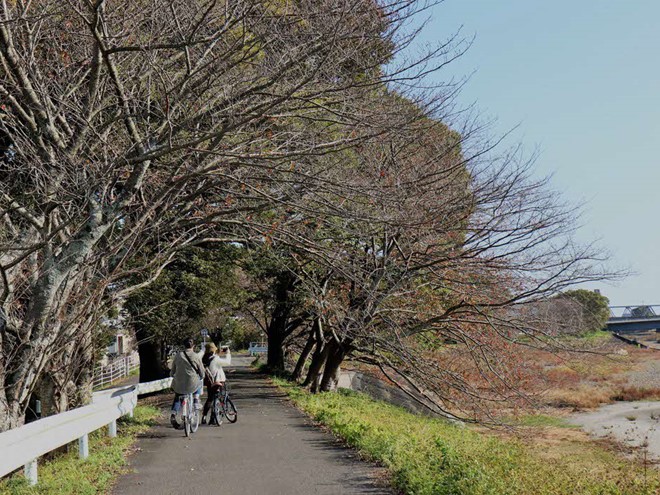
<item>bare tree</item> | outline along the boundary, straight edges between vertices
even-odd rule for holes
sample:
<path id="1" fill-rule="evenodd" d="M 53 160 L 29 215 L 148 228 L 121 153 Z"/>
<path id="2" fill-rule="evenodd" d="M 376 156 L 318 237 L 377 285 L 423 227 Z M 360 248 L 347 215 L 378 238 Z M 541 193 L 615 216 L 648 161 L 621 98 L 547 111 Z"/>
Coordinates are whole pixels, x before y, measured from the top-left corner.
<path id="1" fill-rule="evenodd" d="M 305 216 L 314 203 L 297 204 L 303 192 L 323 188 L 337 162 L 316 159 L 345 149 L 396 126 L 396 110 L 375 112 L 372 102 L 394 81 L 418 77 L 410 65 L 384 73 L 381 66 L 410 40 L 398 30 L 417 5 L 409 1 L 376 2 L 361 0 L 274 2 L 263 0 L 159 0 L 147 3 L 106 0 L 18 1 L 0 3 L 0 92 L 4 157 L 0 169 L 0 305 L 7 316 L 6 330 L 0 338 L 0 431 L 20 424 L 30 396 L 46 368 L 52 376 L 68 367 L 68 355 L 88 351 L 96 319 L 110 299 L 124 296 L 154 279 L 182 248 L 200 243 L 269 239 L 270 232 L 287 230 L 273 211 L 297 208 Z M 63 397 L 73 381 L 64 374 L 53 381 Z"/>
<path id="2" fill-rule="evenodd" d="M 387 377 L 437 413 L 464 419 L 482 419 L 489 416 L 491 404 L 522 399 L 523 368 L 515 363 L 525 346 L 550 346 L 553 332 L 521 310 L 558 293 L 573 284 L 617 275 L 604 266 L 605 257 L 595 246 L 580 246 L 573 241 L 575 211 L 550 190 L 547 181 L 534 179 L 530 162 L 523 161 L 517 152 L 496 155 L 489 144 L 476 145 L 469 126 L 457 134 L 435 120 L 422 118 L 402 132 L 368 144 L 360 152 L 357 166 L 350 169 L 353 187 L 343 189 L 343 210 L 353 213 L 331 218 L 324 228 L 342 231 L 324 251 L 306 253 L 334 270 L 330 290 L 311 275 L 302 277 L 316 297 L 324 331 L 318 339 L 305 384 L 324 391 L 333 387 L 339 365 L 347 356 L 374 365 Z"/>
<path id="3" fill-rule="evenodd" d="M 418 60 L 387 64 L 415 38 L 401 27 L 424 4 L 409 0 L 306 0 L 294 2 L 259 0 L 157 0 L 150 3 L 109 0 L 19 1 L 0 3 L 0 152 L 0 303 L 7 325 L 0 338 L 0 431 L 20 424 L 34 387 L 53 389 L 55 411 L 70 406 L 72 390 L 88 391 L 94 332 L 100 315 L 117 300 L 152 282 L 187 246 L 229 241 L 288 249 L 294 262 L 287 266 L 293 283 L 304 285 L 315 345 L 314 362 L 323 369 L 322 388 L 329 388 L 342 360 L 349 354 L 378 366 L 403 388 L 420 392 L 430 407 L 455 412 L 462 396 L 498 399 L 512 389 L 503 357 L 520 332 L 538 335 L 516 319 L 515 306 L 554 294 L 572 283 L 601 278 L 605 272 L 592 264 L 599 254 L 572 242 L 572 212 L 549 191 L 545 182 L 531 180 L 528 166 L 516 153 L 495 155 L 492 144 L 479 141 L 480 125 L 457 122 L 453 97 L 460 84 L 443 84 L 424 92 L 418 82 L 462 53 L 464 46 L 454 37 Z M 290 334 L 291 310 L 285 296 L 274 321 L 285 323 L 278 348 Z M 462 357 L 446 364 L 440 343 L 450 340 L 462 347 Z M 483 380 L 494 386 L 485 394 Z"/>

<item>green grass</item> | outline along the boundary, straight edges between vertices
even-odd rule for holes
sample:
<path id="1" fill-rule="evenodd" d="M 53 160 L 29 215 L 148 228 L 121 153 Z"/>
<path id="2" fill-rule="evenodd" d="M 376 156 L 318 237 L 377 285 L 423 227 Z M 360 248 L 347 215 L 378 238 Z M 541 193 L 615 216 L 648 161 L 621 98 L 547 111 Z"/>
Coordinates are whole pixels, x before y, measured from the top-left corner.
<path id="1" fill-rule="evenodd" d="M 257 355 L 250 364 L 250 367 L 260 373 L 268 373 L 268 370 L 267 365 L 265 360 L 263 359 L 258 355 Z"/>
<path id="2" fill-rule="evenodd" d="M 576 338 L 588 341 L 594 344 L 601 344 L 606 342 L 612 339 L 612 333 L 608 331 L 604 330 L 597 330 L 579 336 Z"/>
<path id="3" fill-rule="evenodd" d="M 127 463 L 126 456 L 138 433 L 145 431 L 153 424 L 160 411 L 156 408 L 148 406 L 138 406 L 134 412 L 134 418 L 125 417 L 118 420 L 118 435 L 115 439 L 108 438 L 106 427 L 90 434 L 90 453 L 86 460 L 79 459 L 77 443 L 67 453 L 59 455 L 49 462 L 38 462 L 38 484 L 30 487 L 22 472 L 0 482 L 0 495 L 30 495 L 37 494 L 60 495 L 88 495 L 106 493 L 119 474 L 125 471 Z"/>
<path id="4" fill-rule="evenodd" d="M 265 356 L 256 355 L 258 356 L 252 362 L 250 366 L 258 372 L 261 373 L 270 375 L 272 377 L 277 377 L 286 379 L 290 378 L 291 373 L 288 371 L 275 371 L 270 369 L 267 363 Z"/>
<path id="5" fill-rule="evenodd" d="M 319 422 L 324 424 L 368 459 L 379 462 L 390 470 L 393 486 L 407 494 L 422 495 L 493 495 L 638 494 L 656 494 L 660 492 L 660 473 L 652 469 L 646 470 L 638 463 L 625 459 L 591 442 L 564 439 L 552 442 L 527 442 L 511 437 L 482 432 L 472 428 L 451 424 L 442 420 L 413 415 L 400 408 L 373 400 L 364 395 L 349 391 L 312 395 L 282 380 L 275 379 L 276 383 L 286 390 L 295 403 Z M 531 423 L 549 423 L 547 418 L 534 418 Z"/>

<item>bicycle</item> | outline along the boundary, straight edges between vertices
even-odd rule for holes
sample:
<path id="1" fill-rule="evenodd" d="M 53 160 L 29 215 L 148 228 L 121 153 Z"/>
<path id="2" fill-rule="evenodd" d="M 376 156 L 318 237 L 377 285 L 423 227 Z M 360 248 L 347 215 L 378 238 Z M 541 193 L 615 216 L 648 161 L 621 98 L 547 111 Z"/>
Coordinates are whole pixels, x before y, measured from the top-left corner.
<path id="1" fill-rule="evenodd" d="M 183 428 L 186 437 L 189 437 L 198 430 L 199 426 L 200 416 L 199 410 L 195 407 L 192 393 L 179 395 L 179 400 L 181 405 L 177 413 L 176 417 L 172 419 L 172 425 L 175 429 L 179 429 Z"/>
<path id="2" fill-rule="evenodd" d="M 209 425 L 213 425 L 220 426 L 222 423 L 222 416 L 224 415 L 230 423 L 236 423 L 238 414 L 237 410 L 233 402 L 229 397 L 227 384 L 221 386 L 214 398 L 211 409 L 211 415 L 209 421 Z"/>

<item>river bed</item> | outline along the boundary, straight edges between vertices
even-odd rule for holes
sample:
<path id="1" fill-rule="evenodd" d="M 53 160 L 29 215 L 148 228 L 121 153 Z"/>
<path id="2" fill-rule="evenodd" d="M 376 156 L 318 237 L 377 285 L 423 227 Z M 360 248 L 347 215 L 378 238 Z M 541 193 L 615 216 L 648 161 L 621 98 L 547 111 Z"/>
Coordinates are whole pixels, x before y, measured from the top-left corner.
<path id="1" fill-rule="evenodd" d="M 568 419 L 573 424 L 578 425 L 594 436 L 602 438 L 610 438 L 618 442 L 635 447 L 647 447 L 649 457 L 660 460 L 660 401 L 620 402 L 604 406 L 595 411 L 576 415 Z"/>

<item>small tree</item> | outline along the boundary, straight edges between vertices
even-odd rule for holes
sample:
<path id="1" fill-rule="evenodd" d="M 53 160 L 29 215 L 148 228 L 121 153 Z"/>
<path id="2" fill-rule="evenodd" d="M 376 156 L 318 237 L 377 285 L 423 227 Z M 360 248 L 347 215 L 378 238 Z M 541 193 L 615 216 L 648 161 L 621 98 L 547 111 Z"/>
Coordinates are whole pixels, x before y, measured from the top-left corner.
<path id="1" fill-rule="evenodd" d="M 278 373 L 284 371 L 285 363 L 284 347 L 286 341 L 311 317 L 309 304 L 302 282 L 300 266 L 290 250 L 278 250 L 267 246 L 252 249 L 243 259 L 242 265 L 247 278 L 250 295 L 248 303 L 245 307 L 245 313 L 258 325 L 268 341 L 268 352 L 266 364 L 271 371 Z"/>
<path id="2" fill-rule="evenodd" d="M 578 304 L 580 309 L 584 325 L 581 330 L 586 333 L 605 329 L 606 323 L 610 316 L 609 303 L 609 299 L 598 292 L 581 289 L 564 291 L 558 298 L 572 301 Z"/>

